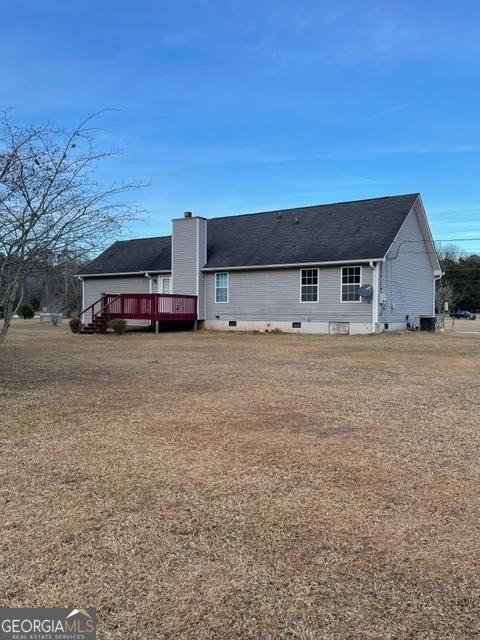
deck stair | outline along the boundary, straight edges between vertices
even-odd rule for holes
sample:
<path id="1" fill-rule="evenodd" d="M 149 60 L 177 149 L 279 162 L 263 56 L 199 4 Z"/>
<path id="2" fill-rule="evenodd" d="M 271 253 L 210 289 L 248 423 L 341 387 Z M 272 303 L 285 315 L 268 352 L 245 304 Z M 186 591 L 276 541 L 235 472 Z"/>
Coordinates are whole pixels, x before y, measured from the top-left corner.
<path id="1" fill-rule="evenodd" d="M 109 317 L 105 314 L 100 314 L 95 317 L 94 321 L 86 324 L 82 325 L 79 332 L 83 334 L 106 334 L 108 329 Z"/>

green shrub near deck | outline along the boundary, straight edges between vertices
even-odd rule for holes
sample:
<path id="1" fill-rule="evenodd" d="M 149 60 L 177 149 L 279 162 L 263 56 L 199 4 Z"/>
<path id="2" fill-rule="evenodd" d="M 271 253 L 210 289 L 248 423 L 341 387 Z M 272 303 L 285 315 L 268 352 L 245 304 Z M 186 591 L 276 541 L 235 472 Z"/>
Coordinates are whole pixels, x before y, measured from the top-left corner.
<path id="1" fill-rule="evenodd" d="M 70 318 L 69 324 L 70 328 L 73 333 L 78 333 L 80 328 L 80 319 L 78 318 L 72 318 L 71 320 Z"/>
<path id="2" fill-rule="evenodd" d="M 127 328 L 127 324 L 126 320 L 118 318 L 119 319 L 114 319 L 110 321 L 109 325 L 112 330 L 118 335 L 120 335 L 124 334 Z"/>

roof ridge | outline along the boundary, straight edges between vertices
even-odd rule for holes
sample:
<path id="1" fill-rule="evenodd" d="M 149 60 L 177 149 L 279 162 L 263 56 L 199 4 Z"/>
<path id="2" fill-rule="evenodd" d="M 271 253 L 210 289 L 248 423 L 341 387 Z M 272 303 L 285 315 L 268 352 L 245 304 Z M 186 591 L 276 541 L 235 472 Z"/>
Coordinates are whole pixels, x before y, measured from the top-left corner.
<path id="1" fill-rule="evenodd" d="M 237 218 L 241 217 L 280 213 L 290 212 L 316 208 L 349 204 L 355 204 L 359 203 L 390 199 L 393 198 L 405 198 L 409 196 L 413 197 L 414 196 L 418 197 L 421 192 L 414 192 L 410 193 L 400 194 L 395 195 L 383 196 L 354 200 L 326 203 L 309 205 L 280 209 L 252 212 L 240 214 L 233 214 L 206 219 L 210 221 L 229 218 Z"/>

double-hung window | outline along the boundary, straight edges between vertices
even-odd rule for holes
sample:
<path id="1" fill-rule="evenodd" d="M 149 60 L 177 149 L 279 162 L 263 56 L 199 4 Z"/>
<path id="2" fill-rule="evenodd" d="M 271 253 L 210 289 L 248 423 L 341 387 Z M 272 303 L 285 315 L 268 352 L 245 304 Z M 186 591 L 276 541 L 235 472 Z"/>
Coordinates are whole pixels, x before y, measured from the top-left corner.
<path id="1" fill-rule="evenodd" d="M 341 267 L 341 302 L 360 302 L 359 290 L 361 285 L 361 266 Z"/>
<path id="2" fill-rule="evenodd" d="M 228 272 L 220 272 L 215 274 L 215 303 L 228 303 Z"/>
<path id="3" fill-rule="evenodd" d="M 301 296 L 300 298 L 301 302 L 318 302 L 318 296 L 319 276 L 318 269 L 301 269 Z"/>

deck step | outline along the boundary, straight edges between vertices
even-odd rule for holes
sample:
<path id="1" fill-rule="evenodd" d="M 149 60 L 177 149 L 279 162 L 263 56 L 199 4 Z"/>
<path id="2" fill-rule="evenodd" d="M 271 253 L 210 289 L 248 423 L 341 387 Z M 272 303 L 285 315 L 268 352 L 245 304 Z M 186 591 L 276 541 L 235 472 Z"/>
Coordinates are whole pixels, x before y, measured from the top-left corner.
<path id="1" fill-rule="evenodd" d="M 83 334 L 107 334 L 107 321 L 101 321 L 97 320 L 96 324 L 91 322 L 83 326 L 79 332 Z"/>

